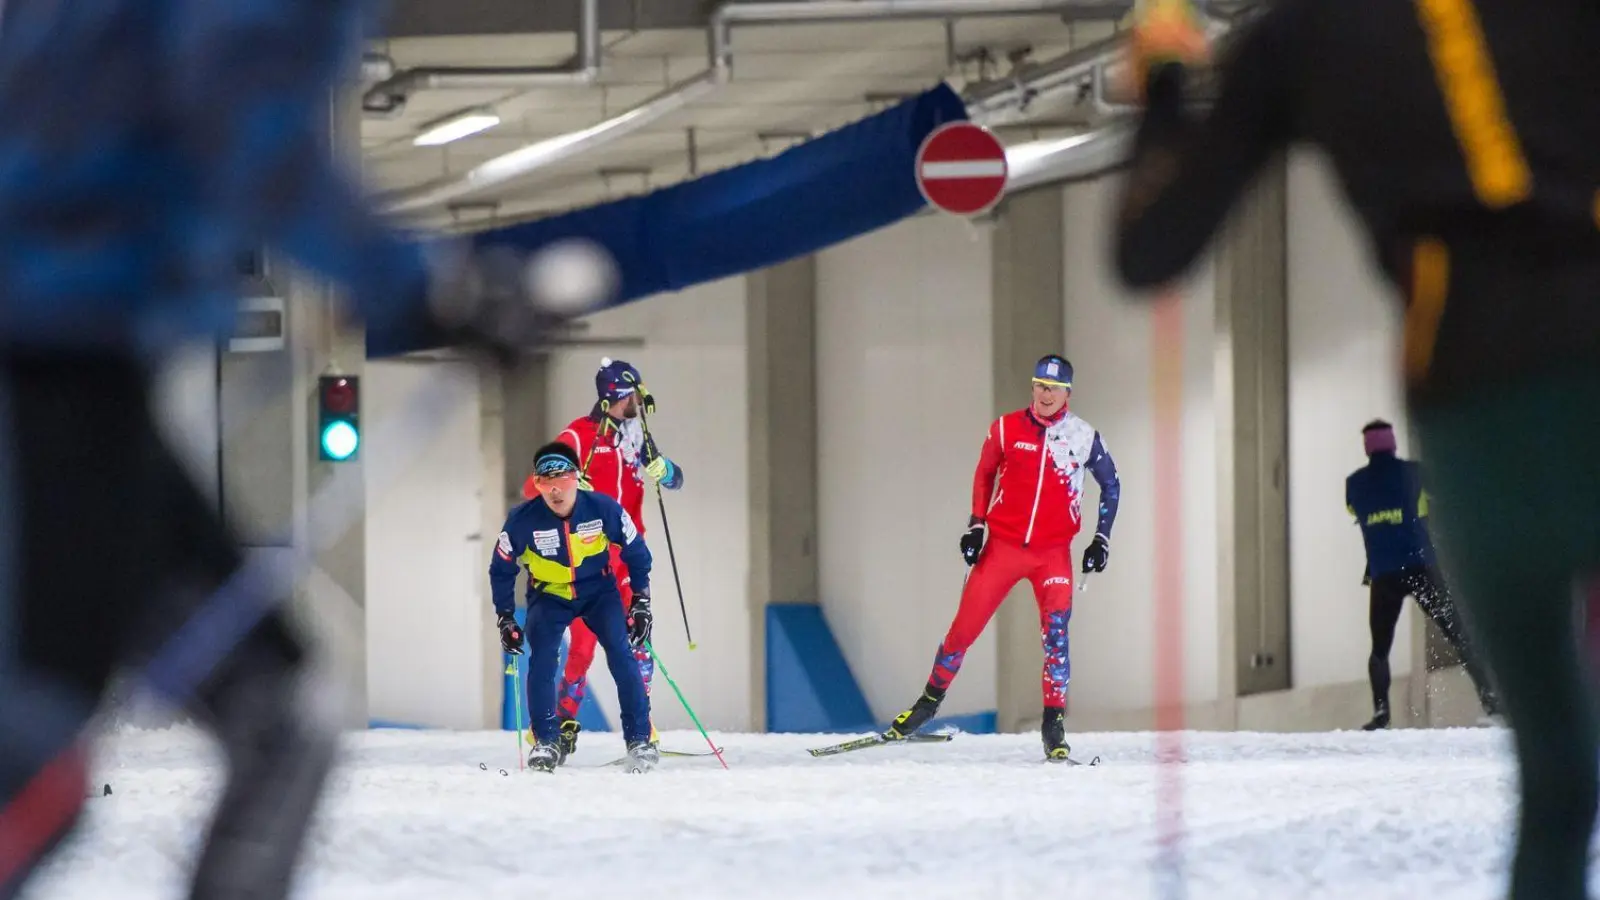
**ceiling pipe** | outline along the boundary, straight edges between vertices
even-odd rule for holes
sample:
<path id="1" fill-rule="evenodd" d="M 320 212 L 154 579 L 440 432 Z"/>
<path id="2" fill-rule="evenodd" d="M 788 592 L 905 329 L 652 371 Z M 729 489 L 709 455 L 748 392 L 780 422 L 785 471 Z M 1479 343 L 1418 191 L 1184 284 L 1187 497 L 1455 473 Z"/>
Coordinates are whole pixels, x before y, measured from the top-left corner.
<path id="1" fill-rule="evenodd" d="M 1057 14 L 1076 19 L 1113 18 L 1126 13 L 1133 5 L 1127 0 L 815 0 L 800 2 L 724 2 L 712 13 L 708 25 L 711 65 L 715 68 L 730 68 L 732 61 L 731 30 L 736 25 L 816 24 L 845 22 Z"/>
<path id="2" fill-rule="evenodd" d="M 580 8 L 576 37 L 577 51 L 574 62 L 561 66 L 505 67 L 416 67 L 395 73 L 369 88 L 363 96 L 363 112 L 375 115 L 391 115 L 404 106 L 407 97 L 416 90 L 435 89 L 481 90 L 513 90 L 546 87 L 582 87 L 597 81 L 601 66 L 599 0 L 579 0 Z"/>
<path id="3" fill-rule="evenodd" d="M 1137 108 L 1110 104 L 1105 98 L 1107 67 L 1120 60 L 1120 52 L 1103 53 L 1098 63 L 1089 68 L 1090 87 L 1098 110 L 1114 118 L 1096 129 L 1066 138 L 1028 142 L 1008 148 L 1007 157 L 1009 170 L 1006 191 L 1010 192 L 1096 177 L 1115 170 L 1126 163 L 1131 153 L 1136 128 L 1133 116 Z M 1253 8 L 1240 6 L 1228 19 L 1211 18 L 1207 34 L 1221 48 L 1238 28 L 1253 16 Z M 1061 84 L 1066 72 L 1075 70 L 1068 60 L 1074 52 L 1039 67 L 1057 70 L 1056 81 Z"/>
<path id="4" fill-rule="evenodd" d="M 1099 71 L 1119 59 L 1124 39 L 1119 35 L 1072 50 L 1046 62 L 1022 67 L 1005 79 L 972 86 L 963 95 L 969 114 L 974 120 L 989 124 L 996 124 L 1024 113 L 1033 100 L 1063 90 L 1091 84 Z"/>
<path id="5" fill-rule="evenodd" d="M 1006 16 L 1032 14 L 1110 15 L 1128 9 L 1129 3 L 1103 0 L 812 0 L 808 2 L 725 2 L 709 17 L 708 40 L 712 65 L 703 73 L 671 87 L 630 110 L 581 131 L 541 140 L 482 163 L 463 174 L 383 196 L 380 201 L 390 212 L 411 213 L 520 178 L 637 131 L 713 91 L 731 78 L 732 47 L 729 35 L 734 24 L 795 24 L 811 22 L 882 21 L 970 16 Z M 1045 91 L 1031 89 L 1031 76 L 999 86 L 985 86 L 978 101 L 1001 111 L 1022 101 L 1016 98 L 1038 96 Z M 1064 85 L 1085 59 L 1071 54 L 1033 68 L 1039 78 Z M 1108 54 L 1113 42 L 1096 45 L 1097 58 Z M 1086 68 L 1079 75 L 1086 78 L 1093 68 Z M 1061 64 L 1070 57 L 1071 66 Z"/>

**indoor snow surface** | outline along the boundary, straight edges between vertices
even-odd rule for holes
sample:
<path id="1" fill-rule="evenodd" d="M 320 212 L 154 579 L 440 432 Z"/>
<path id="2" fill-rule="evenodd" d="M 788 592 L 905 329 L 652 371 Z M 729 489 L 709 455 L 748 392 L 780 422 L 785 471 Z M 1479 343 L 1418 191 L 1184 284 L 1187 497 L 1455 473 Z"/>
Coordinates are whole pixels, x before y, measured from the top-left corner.
<path id="1" fill-rule="evenodd" d="M 1506 733 L 1498 728 L 1297 735 L 1191 733 L 1184 736 L 1182 894 L 1159 890 L 1155 870 L 1156 739 L 1150 734 L 1073 735 L 1074 755 L 1103 760 L 1096 768 L 1043 764 L 1037 735 L 959 736 L 950 743 L 879 747 L 831 758 L 810 758 L 804 750 L 840 737 L 718 734 L 730 771 L 708 758 L 666 758 L 654 773 L 634 776 L 604 764 L 622 753 L 618 735 L 586 733 L 568 766 L 552 775 L 518 771 L 514 734 L 377 731 L 353 735 L 314 832 L 299 887 L 299 897 L 440 900 L 451 898 L 639 898 L 643 900 L 730 898 L 1168 898 L 1494 898 L 1503 883 L 1515 782 Z M 121 732 L 104 740 L 85 826 L 36 883 L 29 900 L 179 898 L 181 867 L 192 854 L 219 775 L 210 745 L 189 731 Z M 697 733 L 673 732 L 662 736 L 665 749 L 705 749 Z"/>

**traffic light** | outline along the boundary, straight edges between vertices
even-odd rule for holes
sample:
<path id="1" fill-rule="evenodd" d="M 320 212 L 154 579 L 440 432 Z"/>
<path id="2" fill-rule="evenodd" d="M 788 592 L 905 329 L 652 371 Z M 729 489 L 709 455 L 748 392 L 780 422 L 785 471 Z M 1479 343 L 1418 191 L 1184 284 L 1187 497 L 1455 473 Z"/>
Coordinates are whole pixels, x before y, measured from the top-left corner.
<path id="1" fill-rule="evenodd" d="M 351 376 L 320 376 L 318 382 L 318 444 L 319 458 L 324 461 L 340 462 L 355 459 L 361 443 L 359 416 L 359 378 Z"/>

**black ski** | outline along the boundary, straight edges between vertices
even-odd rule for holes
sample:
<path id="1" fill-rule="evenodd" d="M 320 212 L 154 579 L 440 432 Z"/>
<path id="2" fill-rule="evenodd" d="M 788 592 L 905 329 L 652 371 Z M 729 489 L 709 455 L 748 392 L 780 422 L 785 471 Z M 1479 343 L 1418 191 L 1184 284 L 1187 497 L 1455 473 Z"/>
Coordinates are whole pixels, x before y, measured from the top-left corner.
<path id="1" fill-rule="evenodd" d="M 912 743 L 940 743 L 950 741 L 954 735 L 950 733 L 914 733 L 904 738 L 892 739 L 883 734 L 877 734 L 824 747 L 810 749 L 806 751 L 813 757 L 825 757 L 889 744 Z"/>
<path id="2" fill-rule="evenodd" d="M 1099 756 L 1095 756 L 1087 762 L 1069 756 L 1064 758 L 1056 759 L 1046 758 L 1042 761 L 1048 764 L 1076 766 L 1098 766 L 1101 760 Z"/>

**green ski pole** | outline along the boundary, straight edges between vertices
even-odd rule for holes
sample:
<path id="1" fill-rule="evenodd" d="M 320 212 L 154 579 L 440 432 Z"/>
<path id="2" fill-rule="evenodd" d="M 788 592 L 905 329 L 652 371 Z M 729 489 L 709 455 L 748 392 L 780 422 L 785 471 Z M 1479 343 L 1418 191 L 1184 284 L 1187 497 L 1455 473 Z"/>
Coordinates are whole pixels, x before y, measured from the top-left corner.
<path id="1" fill-rule="evenodd" d="M 727 763 L 723 758 L 720 750 L 710 738 L 700 721 L 649 641 L 645 640 L 644 646 L 660 669 L 662 674 L 718 760 L 724 769 L 728 769 Z"/>
<path id="2" fill-rule="evenodd" d="M 523 719 L 522 712 L 524 699 L 520 684 L 520 670 L 514 657 L 507 666 L 507 673 L 512 675 L 514 688 L 514 704 L 516 716 L 517 731 L 518 761 L 519 771 L 523 769 L 525 762 L 523 750 Z"/>

